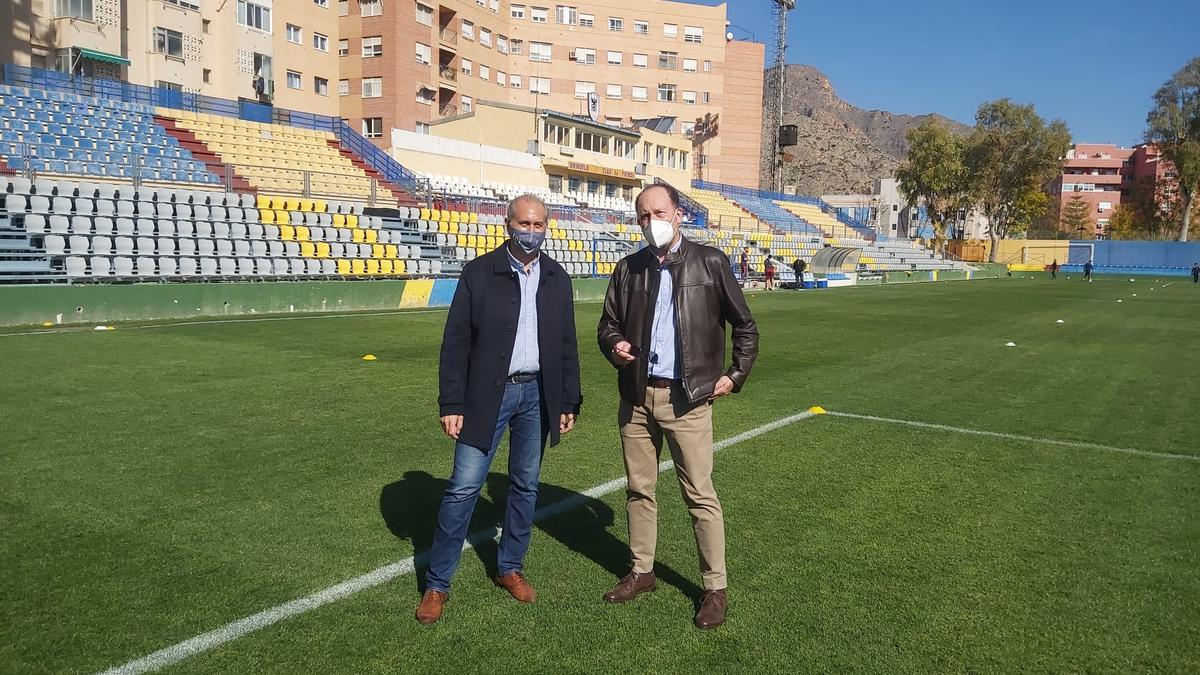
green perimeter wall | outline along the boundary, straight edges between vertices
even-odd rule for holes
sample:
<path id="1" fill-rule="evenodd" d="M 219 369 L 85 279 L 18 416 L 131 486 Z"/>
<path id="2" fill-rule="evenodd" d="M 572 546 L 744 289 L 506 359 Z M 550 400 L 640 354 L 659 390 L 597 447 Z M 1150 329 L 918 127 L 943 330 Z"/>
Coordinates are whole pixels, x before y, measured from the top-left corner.
<path id="1" fill-rule="evenodd" d="M 446 306 L 457 280 L 437 280 L 437 290 L 431 294 L 428 281 L 411 283 L 425 285 L 424 293 L 405 293 L 406 280 L 379 280 L 375 281 L 328 281 L 137 284 L 117 285 L 0 285 L 0 326 L 39 326 L 47 321 L 65 324 L 82 324 L 271 314 L 395 310 L 404 308 Z M 579 279 L 573 281 L 576 301 L 602 300 L 607 284 L 607 279 Z"/>
<path id="2" fill-rule="evenodd" d="M 406 282 L 402 280 L 191 283 L 105 285 L 0 285 L 0 326 L 39 326 L 47 321 L 64 325 L 273 314 L 391 310 L 445 306 L 453 295 L 456 279 Z M 1005 265 L 980 264 L 975 272 L 948 271 L 930 272 L 888 272 L 880 279 L 862 280 L 862 285 L 924 282 L 1006 277 Z M 573 283 L 576 302 L 602 300 L 608 279 L 575 279 Z"/>

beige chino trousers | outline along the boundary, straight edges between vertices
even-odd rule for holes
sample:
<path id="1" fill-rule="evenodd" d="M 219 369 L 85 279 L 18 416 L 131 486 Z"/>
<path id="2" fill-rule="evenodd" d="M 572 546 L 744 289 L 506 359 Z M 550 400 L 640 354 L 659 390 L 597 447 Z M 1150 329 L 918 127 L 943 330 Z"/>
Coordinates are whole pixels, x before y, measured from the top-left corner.
<path id="1" fill-rule="evenodd" d="M 704 588 L 709 591 L 726 588 L 725 535 L 722 508 L 712 483 L 713 455 L 712 406 L 707 403 L 690 404 L 680 385 L 669 388 L 647 387 L 645 404 L 637 407 L 622 400 L 619 412 L 619 424 L 628 483 L 627 494 L 627 513 L 633 571 L 644 574 L 653 570 L 657 536 L 657 512 L 656 487 L 662 443 L 665 439 L 673 460 L 683 499 L 692 519 Z"/>

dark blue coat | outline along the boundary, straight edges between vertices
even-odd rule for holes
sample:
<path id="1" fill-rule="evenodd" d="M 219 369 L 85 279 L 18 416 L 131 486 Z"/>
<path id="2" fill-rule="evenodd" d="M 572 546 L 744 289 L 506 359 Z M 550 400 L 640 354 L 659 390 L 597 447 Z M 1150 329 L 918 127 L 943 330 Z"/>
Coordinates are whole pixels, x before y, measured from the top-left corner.
<path id="1" fill-rule="evenodd" d="M 447 319 L 440 355 L 440 416 L 463 414 L 464 420 L 459 442 L 487 450 L 492 442 L 514 346 L 521 299 L 519 283 L 510 263 L 506 243 L 495 250 L 467 263 L 461 274 Z M 537 292 L 540 377 L 542 387 L 543 423 L 552 446 L 559 442 L 559 416 L 563 413 L 578 413 L 582 401 L 571 280 L 562 267 L 545 253 L 541 253 L 539 286 Z"/>

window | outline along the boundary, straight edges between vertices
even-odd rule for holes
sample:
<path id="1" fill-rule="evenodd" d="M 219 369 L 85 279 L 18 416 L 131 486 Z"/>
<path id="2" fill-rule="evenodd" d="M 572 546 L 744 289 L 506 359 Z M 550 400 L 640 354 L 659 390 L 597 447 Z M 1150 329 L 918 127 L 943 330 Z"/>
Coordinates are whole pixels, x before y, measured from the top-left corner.
<path id="1" fill-rule="evenodd" d="M 185 9 L 198 10 L 200 9 L 199 4 L 199 0 L 163 0 L 168 4 L 176 5 Z"/>
<path id="2" fill-rule="evenodd" d="M 181 84 L 167 81 L 156 80 L 154 85 L 156 88 L 163 89 L 174 92 L 182 92 L 183 88 Z"/>
<path id="3" fill-rule="evenodd" d="M 523 51 L 523 40 L 519 39 L 512 39 L 510 42 L 510 54 L 521 54 Z"/>
<path id="4" fill-rule="evenodd" d="M 363 17 L 381 16 L 383 12 L 383 5 L 382 0 L 360 0 L 360 15 Z"/>
<path id="5" fill-rule="evenodd" d="M 415 122 L 415 133 L 429 135 L 430 131 L 430 124 L 421 122 L 417 121 L 419 122 Z"/>
<path id="6" fill-rule="evenodd" d="M 497 51 L 503 54 L 507 54 L 509 50 L 507 37 L 503 35 L 497 35 L 496 40 L 496 47 Z"/>
<path id="7" fill-rule="evenodd" d="M 531 7 L 531 21 L 537 23 L 548 23 L 548 8 L 538 7 Z"/>
<path id="8" fill-rule="evenodd" d="M 155 52 L 179 59 L 183 59 L 182 34 L 180 32 L 160 27 L 156 27 L 154 31 L 155 48 Z"/>
<path id="9" fill-rule="evenodd" d="M 703 60 L 703 72 L 711 72 L 712 68 L 712 62 L 709 60 Z"/>
<path id="10" fill-rule="evenodd" d="M 594 49 L 586 48 L 578 48 L 574 50 L 575 61 L 582 65 L 595 65 L 596 61 L 596 54 Z"/>
<path id="11" fill-rule="evenodd" d="M 593 27 L 595 19 L 594 15 L 590 14 L 584 14 L 582 12 L 579 16 L 579 25 L 582 27 Z"/>
<path id="12" fill-rule="evenodd" d="M 709 104 L 710 100 L 709 92 L 703 92 L 702 95 L 702 103 L 705 104 Z"/>
<path id="13" fill-rule="evenodd" d="M 340 79 L 338 83 L 338 90 L 339 96 L 348 96 L 350 92 L 350 83 L 348 79 Z"/>
<path id="14" fill-rule="evenodd" d="M 492 34 L 490 30 L 485 28 L 481 28 L 479 32 L 479 43 L 483 46 L 491 48 L 492 44 Z"/>
<path id="15" fill-rule="evenodd" d="M 55 13 L 56 17 L 71 17 L 83 19 L 89 21 L 93 21 L 93 4 L 92 0 L 56 0 Z"/>
<path id="16" fill-rule="evenodd" d="M 622 65 L 623 57 L 623 53 L 619 51 L 607 51 L 607 63 L 610 65 Z"/>
<path id="17" fill-rule="evenodd" d="M 247 0 L 238 0 L 237 11 L 237 24 L 266 32 L 271 32 L 271 9 L 254 3 Z"/>
<path id="18" fill-rule="evenodd" d="M 672 102 L 676 100 L 676 85 L 668 83 L 660 83 L 658 86 L 658 95 L 657 100 L 660 102 Z"/>
<path id="19" fill-rule="evenodd" d="M 624 25 L 622 17 L 609 17 L 609 31 L 619 32 L 623 31 L 623 27 Z"/>
<path id="20" fill-rule="evenodd" d="M 543 140 L 557 145 L 569 145 L 571 137 L 570 132 L 570 128 L 548 122 L 545 122 L 543 132 Z"/>
<path id="21" fill-rule="evenodd" d="M 551 62 L 551 43 L 530 42 L 529 60 L 536 62 Z"/>
<path id="22" fill-rule="evenodd" d="M 202 81 L 205 83 L 211 83 L 211 75 L 212 71 L 209 69 L 202 69 Z"/>
<path id="23" fill-rule="evenodd" d="M 619 157 L 627 159 L 634 159 L 634 155 L 636 150 L 636 142 L 618 138 L 614 140 L 614 154 Z M 619 126 L 620 121 L 618 117 L 617 121 Z"/>
<path id="24" fill-rule="evenodd" d="M 563 177 L 560 175 L 548 175 L 548 187 L 551 192 L 556 193 L 562 193 Z"/>
<path id="25" fill-rule="evenodd" d="M 575 81 L 575 98 L 580 99 L 587 98 L 588 94 L 596 91 L 595 83 L 587 81 Z"/>
<path id="26" fill-rule="evenodd" d="M 678 27 L 676 24 L 664 23 L 663 26 L 663 37 L 672 38 L 677 37 L 678 33 Z"/>
<path id="27" fill-rule="evenodd" d="M 490 67 L 486 65 L 481 64 L 479 70 L 479 76 L 481 80 L 486 81 L 490 81 Z"/>
<path id="28" fill-rule="evenodd" d="M 318 33 L 314 33 L 313 38 L 313 48 L 322 52 L 328 52 L 328 36 Z"/>
<path id="29" fill-rule="evenodd" d="M 676 168 L 678 160 L 678 153 L 677 149 L 671 148 L 668 153 L 667 160 L 667 166 L 672 169 Z"/>
<path id="30" fill-rule="evenodd" d="M 381 36 L 371 36 L 362 38 L 361 53 L 363 58 L 380 57 L 383 53 L 383 45 Z M 418 44 L 418 52 L 422 45 Z M 425 45 L 425 49 L 428 51 L 429 47 Z M 428 59 L 426 59 L 425 63 L 428 63 Z"/>
<path id="31" fill-rule="evenodd" d="M 523 84 L 522 80 L 522 76 L 518 74 L 512 74 L 509 78 L 509 84 L 510 88 L 521 89 Z"/>
<path id="32" fill-rule="evenodd" d="M 349 16 L 349 0 L 339 0 L 338 5 L 338 16 Z"/>
<path id="33" fill-rule="evenodd" d="M 538 77 L 529 77 L 529 88 L 531 92 L 543 94 L 550 94 L 550 78 Z"/>
<path id="34" fill-rule="evenodd" d="M 648 68 L 648 55 L 644 54 L 637 54 L 636 52 L 633 56 L 633 61 L 632 65 L 636 68 Z"/>
<path id="35" fill-rule="evenodd" d="M 300 27 L 292 24 L 286 24 L 286 37 L 287 41 L 296 44 L 302 44 L 302 31 Z"/>
<path id="36" fill-rule="evenodd" d="M 328 86 L 329 82 L 328 79 L 319 77 L 314 77 L 314 93 L 323 96 L 328 96 Z"/>
<path id="37" fill-rule="evenodd" d="M 575 25 L 577 22 L 577 9 L 574 7 L 561 5 L 556 7 L 556 22 L 560 24 L 571 25 Z"/>
<path id="38" fill-rule="evenodd" d="M 382 77 L 373 77 L 371 78 L 363 78 L 361 85 L 363 98 L 375 98 L 382 97 Z"/>
<path id="39" fill-rule="evenodd" d="M 202 34 L 210 34 L 211 21 L 207 19 L 202 19 Z"/>
<path id="40" fill-rule="evenodd" d="M 301 73 L 289 70 L 286 73 L 286 83 L 288 88 L 300 90 L 302 86 L 302 77 Z"/>
<path id="41" fill-rule="evenodd" d="M 473 75 L 473 62 L 470 60 L 465 58 L 461 60 L 461 72 L 465 75 L 469 76 Z"/>
<path id="42" fill-rule="evenodd" d="M 416 94 L 416 102 L 427 105 L 431 105 L 433 103 L 436 91 L 430 88 L 423 86 L 418 86 Z"/>
<path id="43" fill-rule="evenodd" d="M 589 194 L 596 194 L 599 190 L 599 181 L 594 179 L 587 179 L 587 190 Z"/>
<path id="44" fill-rule="evenodd" d="M 461 23 L 461 34 L 464 39 L 474 40 L 474 25 L 472 21 L 463 20 Z"/>
<path id="45" fill-rule="evenodd" d="M 648 35 L 649 30 L 649 26 L 648 22 L 640 20 L 634 20 L 634 31 L 635 35 L 641 35 L 643 36 Z"/>
<path id="46" fill-rule="evenodd" d="M 680 151 L 679 155 L 680 157 L 680 162 L 679 169 L 686 171 L 688 168 L 688 157 L 689 153 L 685 151 Z"/>
<path id="47" fill-rule="evenodd" d="M 655 148 L 655 164 L 659 166 L 664 166 L 665 162 L 665 147 L 658 144 Z"/>
<path id="48" fill-rule="evenodd" d="M 497 71 L 495 80 L 497 84 L 502 87 L 507 87 L 507 74 L 503 71 Z"/>
<path id="49" fill-rule="evenodd" d="M 338 42 L 338 56 L 348 56 L 349 52 L 349 43 L 348 39 L 340 39 Z"/>
<path id="50" fill-rule="evenodd" d="M 669 51 L 660 51 L 659 56 L 659 68 L 674 70 L 677 66 L 677 52 Z"/>
<path id="51" fill-rule="evenodd" d="M 314 4 L 320 7 L 325 8 L 329 8 L 329 0 L 313 0 Z"/>
<path id="52" fill-rule="evenodd" d="M 416 3 L 415 20 L 419 23 L 428 26 L 432 26 L 433 18 L 433 9 L 419 2 Z"/>
<path id="53" fill-rule="evenodd" d="M 498 13 L 499 11 L 500 4 L 499 0 L 489 0 L 489 9 L 494 13 Z"/>
<path id="54" fill-rule="evenodd" d="M 520 5 L 515 4 L 510 6 L 510 15 L 512 19 L 520 20 L 525 18 L 525 5 Z"/>
<path id="55" fill-rule="evenodd" d="M 568 186 L 570 191 L 575 192 L 580 190 L 583 184 L 582 178 L 575 176 L 568 176 Z"/>
<path id="56" fill-rule="evenodd" d="M 372 118 L 364 118 L 362 121 L 363 136 L 367 138 L 378 138 L 382 137 L 382 118 L 378 117 Z"/>
<path id="57" fill-rule="evenodd" d="M 696 105 L 696 91 L 686 91 L 686 90 L 682 92 L 681 97 L 683 103 L 691 105 Z"/>
<path id="58" fill-rule="evenodd" d="M 608 84 L 606 87 L 606 98 L 613 99 L 622 99 L 622 86 L 619 84 Z"/>
<path id="59" fill-rule="evenodd" d="M 644 102 L 647 101 L 648 92 L 646 87 L 642 86 L 631 86 L 631 96 L 632 100 Z"/>
<path id="60" fill-rule="evenodd" d="M 610 136 L 576 129 L 574 147 L 580 149 L 603 153 L 607 154 L 609 145 Z"/>
<path id="61" fill-rule="evenodd" d="M 415 43 L 415 57 L 417 62 L 428 66 L 431 62 L 431 47 L 427 45 L 417 42 L 419 43 Z M 364 42 L 364 57 L 367 56 L 365 44 L 365 39 Z M 382 54 L 382 45 L 379 46 L 380 52 Z"/>
<path id="62" fill-rule="evenodd" d="M 684 37 L 684 41 L 690 43 L 703 43 L 703 28 L 692 26 L 685 26 Z"/>
<path id="63" fill-rule="evenodd" d="M 461 105 L 463 113 L 472 112 L 473 110 L 473 101 L 472 97 L 468 96 L 462 96 L 461 101 Z"/>
<path id="64" fill-rule="evenodd" d="M 692 59 L 685 58 L 683 61 L 683 72 L 696 72 L 698 63 L 696 59 Z"/>

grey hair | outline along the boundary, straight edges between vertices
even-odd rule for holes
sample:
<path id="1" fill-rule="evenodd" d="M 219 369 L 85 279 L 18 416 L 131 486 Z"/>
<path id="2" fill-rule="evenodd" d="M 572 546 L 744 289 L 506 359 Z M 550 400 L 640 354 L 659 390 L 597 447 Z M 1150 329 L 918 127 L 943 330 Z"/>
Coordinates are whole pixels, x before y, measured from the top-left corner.
<path id="1" fill-rule="evenodd" d="M 511 221 L 515 218 L 515 208 L 517 203 L 524 200 L 530 200 L 542 207 L 547 224 L 550 216 L 548 207 L 542 199 L 535 195 L 528 193 L 519 196 L 509 201 L 507 208 L 506 222 Z"/>

